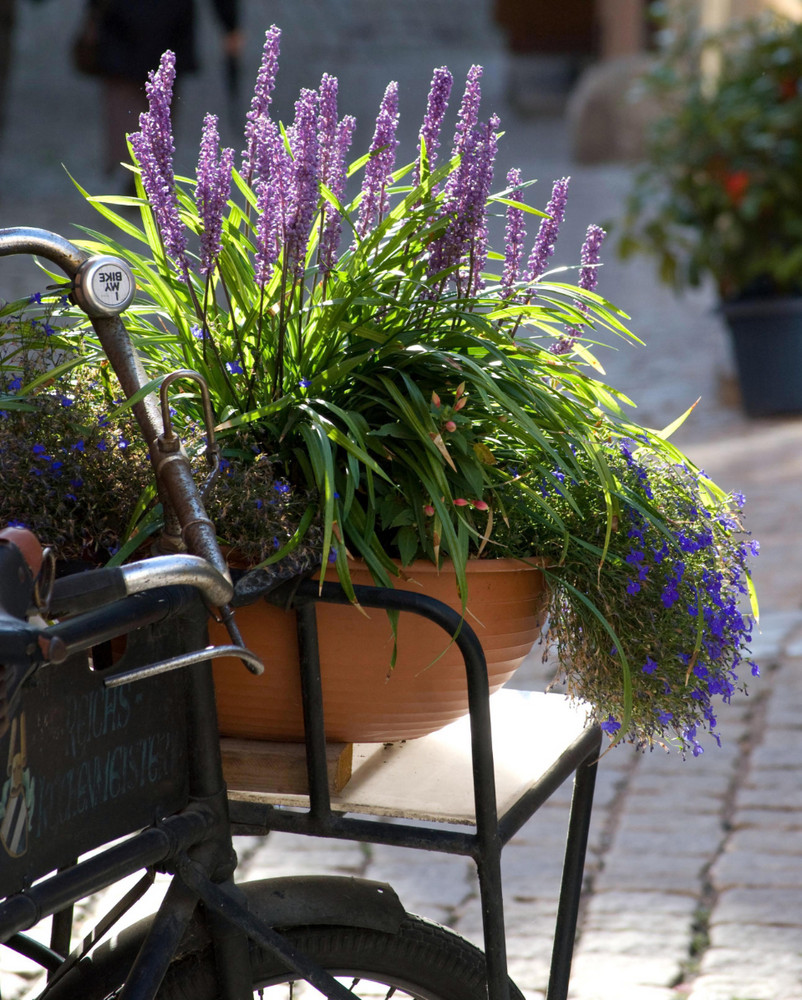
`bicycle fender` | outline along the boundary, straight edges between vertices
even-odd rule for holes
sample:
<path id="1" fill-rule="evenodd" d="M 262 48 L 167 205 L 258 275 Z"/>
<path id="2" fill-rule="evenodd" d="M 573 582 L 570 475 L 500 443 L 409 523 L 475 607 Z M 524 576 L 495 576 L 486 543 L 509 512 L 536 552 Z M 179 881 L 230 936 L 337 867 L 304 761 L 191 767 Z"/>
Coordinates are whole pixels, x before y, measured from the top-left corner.
<path id="1" fill-rule="evenodd" d="M 244 895 L 250 911 L 278 930 L 299 926 L 340 925 L 379 930 L 389 934 L 398 932 L 406 916 L 404 908 L 392 887 L 384 883 L 346 876 L 291 876 L 240 883 L 236 888 Z M 72 1000 L 83 992 L 89 995 L 118 986 L 137 953 L 150 927 L 151 918 L 145 918 L 119 932 L 100 945 L 48 991 L 48 1000 Z M 202 951 L 211 944 L 207 925 L 196 913 L 175 956 L 179 960 Z"/>
<path id="2" fill-rule="evenodd" d="M 341 925 L 371 928 L 390 933 L 397 931 L 405 917 L 405 911 L 395 891 L 386 883 L 342 876 L 298 876 L 261 880 L 238 885 L 246 896 L 253 912 L 275 928 L 304 925 Z"/>

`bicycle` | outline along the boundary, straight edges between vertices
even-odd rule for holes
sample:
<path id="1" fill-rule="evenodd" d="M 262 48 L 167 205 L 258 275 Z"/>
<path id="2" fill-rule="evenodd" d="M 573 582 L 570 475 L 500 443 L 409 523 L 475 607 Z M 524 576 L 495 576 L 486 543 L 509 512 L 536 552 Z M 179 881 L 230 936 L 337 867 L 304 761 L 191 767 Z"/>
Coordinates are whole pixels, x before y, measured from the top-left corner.
<path id="1" fill-rule="evenodd" d="M 428 1000 L 515 1000 L 522 995 L 507 976 L 500 874 L 500 848 L 567 776 L 576 775 L 549 993 L 551 1000 L 566 996 L 601 732 L 592 726 L 567 740 L 550 767 L 502 817 L 497 816 L 486 675 L 480 642 L 454 611 L 429 599 L 381 588 L 359 588 L 360 603 L 426 615 L 454 635 L 465 659 L 471 708 L 476 835 L 372 822 L 333 812 L 328 785 L 313 607 L 320 600 L 345 603 L 340 587 L 296 581 L 268 599 L 296 607 L 305 705 L 309 810 L 294 811 L 230 798 L 224 784 L 210 660 L 234 656 L 256 673 L 263 667 L 243 645 L 231 606 L 233 584 L 188 461 L 170 427 L 164 385 L 160 405 L 147 396 L 133 408 L 150 451 L 165 515 L 161 554 L 117 568 L 96 569 L 53 580 L 33 538 L 13 532 L 0 535 L 0 733 L 9 760 L 10 788 L 0 838 L 6 856 L 0 866 L 0 942 L 40 964 L 49 975 L 43 998 L 217 998 L 239 1000 L 266 986 L 303 980 L 334 1000 L 350 1000 L 365 981 Z M 482 894 L 485 954 L 452 931 L 406 912 L 390 885 L 351 878 L 310 876 L 237 884 L 233 835 L 275 829 L 469 854 L 476 861 Z M 126 394 L 131 397 L 146 381 L 120 318 L 133 296 L 134 280 L 123 260 L 91 257 L 59 236 L 39 230 L 0 230 L 0 256 L 22 252 L 41 256 L 65 270 L 74 299 L 86 311 Z M 144 869 L 138 883 L 73 947 L 73 907 L 80 899 Z M 112 936 L 115 926 L 151 885 L 156 870 L 171 876 L 165 898 L 153 918 Z M 107 668 L 92 660 L 94 649 L 118 636 L 129 636 L 124 656 Z M 206 627 L 211 608 L 229 628 L 230 645 L 208 647 Z M 50 915 L 53 919 L 49 947 L 23 933 Z M 31 609 L 58 621 L 44 626 L 28 615 Z"/>

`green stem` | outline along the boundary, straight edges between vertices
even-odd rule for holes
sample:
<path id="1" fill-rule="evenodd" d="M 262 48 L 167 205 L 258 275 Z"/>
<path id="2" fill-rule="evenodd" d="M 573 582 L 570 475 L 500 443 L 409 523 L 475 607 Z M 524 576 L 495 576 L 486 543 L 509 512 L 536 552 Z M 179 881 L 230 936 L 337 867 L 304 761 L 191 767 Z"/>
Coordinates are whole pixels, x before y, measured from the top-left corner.
<path id="1" fill-rule="evenodd" d="M 257 336 L 254 354 L 254 360 L 248 382 L 248 400 L 247 405 L 249 409 L 253 407 L 254 403 L 254 388 L 256 376 L 260 366 L 262 334 L 263 336 L 265 287 L 263 283 L 260 290 L 260 296 L 257 329 Z"/>
<path id="2" fill-rule="evenodd" d="M 283 254 L 282 263 L 282 272 L 279 299 L 280 305 L 278 339 L 272 390 L 272 396 L 274 400 L 280 397 L 283 380 L 284 348 L 286 336 L 287 310 L 286 292 L 287 272 L 287 261 L 286 254 Z"/>
<path id="3" fill-rule="evenodd" d="M 235 323 L 234 314 L 233 301 L 226 283 L 221 273 L 220 275 L 220 282 L 225 296 L 228 309 L 228 313 L 231 323 L 232 332 L 234 335 L 234 340 L 236 347 L 236 352 L 244 371 L 247 366 L 240 332 Z"/>

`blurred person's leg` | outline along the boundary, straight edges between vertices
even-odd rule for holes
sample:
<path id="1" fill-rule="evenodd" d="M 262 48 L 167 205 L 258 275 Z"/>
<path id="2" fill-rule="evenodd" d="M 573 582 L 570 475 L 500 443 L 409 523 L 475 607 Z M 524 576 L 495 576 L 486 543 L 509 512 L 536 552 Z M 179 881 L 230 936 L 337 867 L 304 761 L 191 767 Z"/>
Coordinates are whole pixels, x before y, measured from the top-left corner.
<path id="1" fill-rule="evenodd" d="M 102 80 L 103 102 L 103 131 L 104 169 L 107 177 L 122 180 L 126 179 L 127 170 L 124 175 L 119 164 L 130 161 L 127 146 L 127 134 L 139 130 L 139 115 L 149 108 L 143 82 L 139 83 L 120 77 L 109 77 Z"/>

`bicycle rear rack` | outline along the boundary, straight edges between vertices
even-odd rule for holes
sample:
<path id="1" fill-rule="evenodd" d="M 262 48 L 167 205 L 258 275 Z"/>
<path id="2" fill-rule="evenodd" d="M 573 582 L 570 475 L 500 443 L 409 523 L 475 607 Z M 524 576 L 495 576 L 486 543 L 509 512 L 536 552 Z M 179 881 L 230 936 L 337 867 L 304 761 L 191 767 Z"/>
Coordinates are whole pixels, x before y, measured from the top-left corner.
<path id="1" fill-rule="evenodd" d="M 362 607 L 409 612 L 426 617 L 454 636 L 465 662 L 469 702 L 475 819 L 474 833 L 423 826 L 414 822 L 365 820 L 333 810 L 326 764 L 326 748 L 316 613 L 316 603 L 349 604 L 348 597 L 338 584 L 322 585 L 307 579 L 295 589 L 291 605 L 297 615 L 297 629 L 305 723 L 309 804 L 307 811 L 284 809 L 262 802 L 230 798 L 229 809 L 234 834 L 264 835 L 271 830 L 428 850 L 471 857 L 476 864 L 482 908 L 489 1000 L 509 1000 L 501 870 L 501 850 L 534 813 L 571 775 L 575 775 L 554 940 L 547 1000 L 566 1000 L 570 975 L 601 736 L 599 726 L 588 726 L 500 817 L 497 810 L 488 680 L 484 653 L 477 635 L 458 613 L 441 602 L 419 594 L 386 588 L 354 587 L 357 600 Z M 266 599 L 279 606 L 286 606 L 287 594 L 279 589 Z"/>

